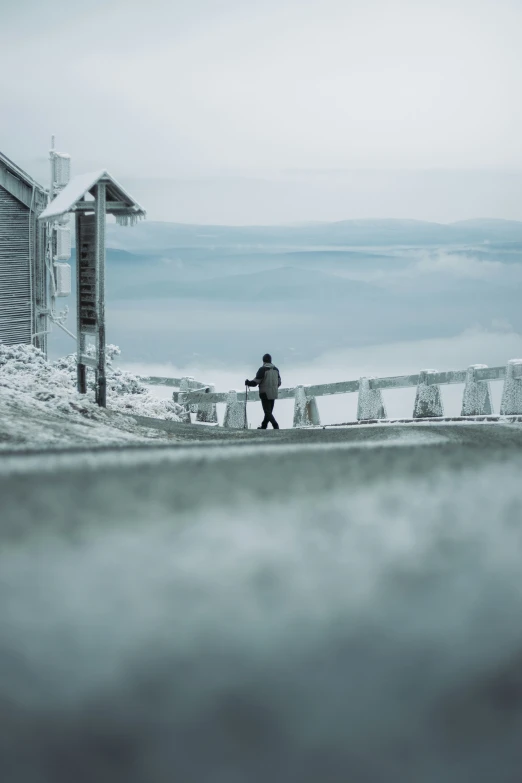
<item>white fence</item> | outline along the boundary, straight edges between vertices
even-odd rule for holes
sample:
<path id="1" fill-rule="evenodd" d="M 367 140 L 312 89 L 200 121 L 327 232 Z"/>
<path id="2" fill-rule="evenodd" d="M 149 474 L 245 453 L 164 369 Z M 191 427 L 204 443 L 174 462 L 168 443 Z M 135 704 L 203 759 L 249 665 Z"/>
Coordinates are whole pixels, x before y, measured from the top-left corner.
<path id="1" fill-rule="evenodd" d="M 490 386 L 490 381 L 504 381 L 500 410 L 500 416 L 522 416 L 522 359 L 512 359 L 504 367 L 490 367 L 483 365 L 473 365 L 464 370 L 449 371 L 423 370 L 418 374 L 380 378 L 366 377 L 355 380 L 327 384 L 305 385 L 279 389 L 279 399 L 295 399 L 293 427 L 317 426 L 321 424 L 316 398 L 321 396 L 358 393 L 357 421 L 370 423 L 386 420 L 387 415 L 382 392 L 388 390 L 416 387 L 416 393 L 412 420 L 444 418 L 440 386 L 450 384 L 464 384 L 461 417 L 484 417 L 493 415 Z M 191 378 L 169 378 L 149 377 L 141 379 L 146 383 L 178 387 L 179 391 L 173 394 L 174 399 L 185 406 L 186 420 L 190 422 L 190 411 L 196 413 L 196 420 L 202 422 L 217 423 L 216 403 L 226 404 L 224 427 L 241 428 L 247 427 L 245 393 L 234 390 L 224 393 L 216 393 L 213 385 L 201 383 Z M 251 389 L 248 393 L 248 402 L 259 401 L 259 393 Z"/>
<path id="2" fill-rule="evenodd" d="M 197 381 L 192 377 L 174 378 L 170 378 L 155 376 L 141 376 L 141 381 L 146 384 L 151 385 L 159 385 L 177 388 L 179 391 L 173 391 L 173 400 L 183 405 L 184 409 L 184 420 L 187 424 L 191 422 L 191 413 L 196 414 L 196 422 L 205 423 L 217 424 L 218 421 L 215 401 L 207 402 L 210 396 L 214 397 L 215 388 L 213 384 L 206 384 Z M 188 392 L 194 392 L 194 391 L 206 393 L 205 399 L 196 403 L 185 404 L 185 398 Z"/>

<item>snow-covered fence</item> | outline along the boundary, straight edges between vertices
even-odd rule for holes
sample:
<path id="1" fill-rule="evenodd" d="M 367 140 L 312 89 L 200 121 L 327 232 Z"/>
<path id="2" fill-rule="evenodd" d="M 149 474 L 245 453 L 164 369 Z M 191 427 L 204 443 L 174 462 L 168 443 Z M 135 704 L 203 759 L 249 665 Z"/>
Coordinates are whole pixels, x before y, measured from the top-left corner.
<path id="1" fill-rule="evenodd" d="M 206 394 L 211 394 L 215 392 L 215 386 L 212 384 L 206 384 L 196 380 L 191 376 L 185 376 L 181 378 L 154 376 L 141 376 L 140 379 L 145 385 L 157 385 L 177 388 L 179 390 L 173 392 L 173 400 L 183 406 L 185 414 L 184 419 L 185 423 L 190 423 L 191 419 L 190 414 L 192 413 L 196 414 L 196 421 L 202 423 L 218 423 L 216 404 L 207 397 L 204 402 L 194 403 L 186 400 L 187 393 L 195 391 Z"/>
<path id="2" fill-rule="evenodd" d="M 499 415 L 513 415 L 522 416 L 522 359 L 513 359 L 505 366 L 491 368 L 484 365 L 472 365 L 466 369 L 453 371 L 422 370 L 419 374 L 378 378 L 366 377 L 355 380 L 324 384 L 307 385 L 279 389 L 279 399 L 294 399 L 294 427 L 320 425 L 320 420 L 316 397 L 358 392 L 357 421 L 374 422 L 388 418 L 381 391 L 412 387 L 417 387 L 412 419 L 416 420 L 439 418 L 444 416 L 440 386 L 451 384 L 464 384 L 461 417 L 479 417 L 491 415 L 493 411 L 489 382 L 502 380 L 504 384 Z M 233 390 L 226 393 L 195 390 L 184 393 L 183 402 L 187 405 L 207 405 L 226 404 L 224 426 L 234 428 L 245 427 L 244 413 L 239 412 L 245 401 L 245 393 Z M 259 400 L 259 393 L 251 389 L 248 393 L 248 402 Z"/>
<path id="3" fill-rule="evenodd" d="M 153 376 L 140 376 L 140 379 L 144 384 L 161 386 L 174 387 L 178 389 L 181 387 L 183 381 L 188 381 L 193 385 L 189 388 L 198 388 L 205 385 L 205 384 L 195 381 L 193 377 L 189 376 L 181 378 Z"/>

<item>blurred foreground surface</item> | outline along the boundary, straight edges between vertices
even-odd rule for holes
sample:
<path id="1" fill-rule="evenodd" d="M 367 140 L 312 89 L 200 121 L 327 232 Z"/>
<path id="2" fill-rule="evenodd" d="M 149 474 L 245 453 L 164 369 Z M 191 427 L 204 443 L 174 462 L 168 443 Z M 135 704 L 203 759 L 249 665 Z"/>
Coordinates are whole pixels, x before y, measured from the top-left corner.
<path id="1" fill-rule="evenodd" d="M 0 457 L 0 768 L 7 783 L 207 783 L 390 783 L 483 783 L 519 783 L 522 764 L 522 581 L 519 573 L 522 538 L 522 428 L 518 425 L 462 425 L 362 427 L 323 431 L 247 432 L 230 439 L 194 443 L 181 425 L 177 444 L 62 450 L 4 452 Z"/>

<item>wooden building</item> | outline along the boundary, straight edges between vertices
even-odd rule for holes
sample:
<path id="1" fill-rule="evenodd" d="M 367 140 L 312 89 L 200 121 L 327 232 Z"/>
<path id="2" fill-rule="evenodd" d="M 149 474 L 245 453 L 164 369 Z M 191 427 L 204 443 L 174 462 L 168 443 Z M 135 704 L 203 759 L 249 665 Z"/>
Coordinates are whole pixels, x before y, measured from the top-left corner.
<path id="1" fill-rule="evenodd" d="M 45 189 L 0 151 L 0 344 L 33 344 L 45 351 L 47 346 L 47 288 L 45 268 L 45 225 L 38 221 L 38 216 L 46 206 L 48 198 Z"/>

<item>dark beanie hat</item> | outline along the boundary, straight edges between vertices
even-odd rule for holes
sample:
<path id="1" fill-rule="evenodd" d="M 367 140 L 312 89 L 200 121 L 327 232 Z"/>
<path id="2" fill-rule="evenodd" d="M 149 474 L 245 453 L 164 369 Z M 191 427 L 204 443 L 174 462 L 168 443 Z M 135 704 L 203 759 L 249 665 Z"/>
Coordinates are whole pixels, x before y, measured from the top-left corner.
<path id="1" fill-rule="evenodd" d="M 263 357 L 263 362 L 267 363 L 271 363 L 272 362 L 272 358 L 270 354 L 266 353 Z"/>

